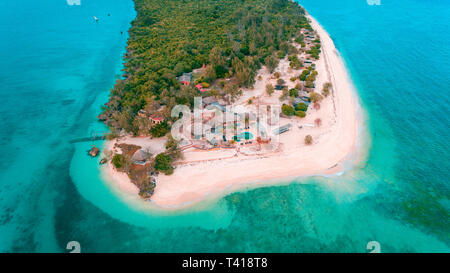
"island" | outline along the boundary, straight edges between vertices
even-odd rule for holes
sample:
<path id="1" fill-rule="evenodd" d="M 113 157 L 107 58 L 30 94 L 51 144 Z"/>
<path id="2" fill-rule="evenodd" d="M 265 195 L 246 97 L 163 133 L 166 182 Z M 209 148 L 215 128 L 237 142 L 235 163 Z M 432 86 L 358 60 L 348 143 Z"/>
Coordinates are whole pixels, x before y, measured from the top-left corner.
<path id="1" fill-rule="evenodd" d="M 185 207 L 209 198 L 249 187 L 278 183 L 297 177 L 339 174 L 357 162 L 361 156 L 359 146 L 360 130 L 363 119 L 357 96 L 342 60 L 327 32 L 296 2 L 285 0 L 218 1 L 210 0 L 135 0 L 137 15 L 130 30 L 123 75 L 116 83 L 98 118 L 109 126 L 110 130 L 102 155 L 106 163 L 100 167 L 106 179 L 126 193 L 138 195 L 157 207 L 171 209 Z"/>

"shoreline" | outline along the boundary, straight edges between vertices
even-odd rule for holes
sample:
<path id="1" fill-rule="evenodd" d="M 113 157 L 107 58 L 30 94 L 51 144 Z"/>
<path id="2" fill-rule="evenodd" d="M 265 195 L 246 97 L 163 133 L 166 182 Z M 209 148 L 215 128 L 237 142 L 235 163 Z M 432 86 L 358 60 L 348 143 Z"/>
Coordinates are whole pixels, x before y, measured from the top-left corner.
<path id="1" fill-rule="evenodd" d="M 326 176 L 339 175 L 356 165 L 362 159 L 365 146 L 361 148 L 362 142 L 362 130 L 363 116 L 356 90 L 350 78 L 347 70 L 329 35 L 315 19 L 306 13 L 307 17 L 311 20 L 311 25 L 321 38 L 322 48 L 317 66 L 321 81 L 325 82 L 324 75 L 333 84 L 332 93 L 327 99 L 320 111 L 334 114 L 329 126 L 320 129 L 314 128 L 319 139 L 311 146 L 302 146 L 285 153 L 267 156 L 258 156 L 251 158 L 247 158 L 240 156 L 210 161 L 193 162 L 178 166 L 172 176 L 159 175 L 157 181 L 157 186 L 150 202 L 142 200 L 142 204 L 155 206 L 162 209 L 182 209 L 212 198 L 218 197 L 247 188 L 284 184 L 296 179 L 314 176 Z M 109 184 L 127 195 L 137 195 L 138 190 L 125 173 L 116 172 L 109 161 L 101 170 L 102 174 Z M 107 147 L 111 148 L 117 140 L 104 143 Z M 307 120 L 311 121 L 315 113 L 304 119 L 303 124 Z"/>

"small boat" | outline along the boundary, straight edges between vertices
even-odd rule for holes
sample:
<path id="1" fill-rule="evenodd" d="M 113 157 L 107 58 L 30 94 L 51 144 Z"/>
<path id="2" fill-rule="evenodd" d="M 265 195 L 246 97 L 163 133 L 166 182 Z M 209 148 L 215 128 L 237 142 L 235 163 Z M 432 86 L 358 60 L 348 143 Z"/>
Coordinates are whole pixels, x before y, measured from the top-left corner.
<path id="1" fill-rule="evenodd" d="M 93 16 L 94 19 L 97 23 L 98 19 L 96 16 Z"/>

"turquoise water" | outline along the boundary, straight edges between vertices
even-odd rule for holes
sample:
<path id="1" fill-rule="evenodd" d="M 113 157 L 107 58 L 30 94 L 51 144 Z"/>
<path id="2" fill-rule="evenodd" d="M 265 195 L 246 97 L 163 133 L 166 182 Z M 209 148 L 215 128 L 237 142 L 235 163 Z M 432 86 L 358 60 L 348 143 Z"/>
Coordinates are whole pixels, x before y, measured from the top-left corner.
<path id="1" fill-rule="evenodd" d="M 242 133 L 234 136 L 233 139 L 239 142 L 239 141 L 243 139 L 246 140 L 253 139 L 253 137 L 254 137 L 252 133 L 248 132 L 244 132 Z"/>
<path id="2" fill-rule="evenodd" d="M 40 1 L 18 0 L 0 2 L 0 60 L 0 90 L 2 97 L 0 130 L 0 251 L 44 252 L 64 252 L 68 241 L 77 240 L 85 252 L 205 252 L 245 251 L 250 252 L 365 252 L 367 242 L 377 240 L 383 252 L 449 251 L 449 141 L 450 36 L 445 34 L 449 32 L 450 5 L 449 1 L 381 0 L 381 6 L 370 6 L 363 0 L 305 0 L 299 1 L 329 32 L 348 67 L 367 114 L 366 128 L 370 136 L 368 160 L 340 177 L 316 177 L 278 186 L 260 188 L 232 194 L 189 210 L 170 214 L 145 211 L 126 202 L 100 178 L 97 159 L 89 159 L 86 154 L 92 143 L 69 144 L 70 139 L 87 136 L 92 130 L 106 130 L 95 118 L 101 104 L 107 100 L 108 91 L 119 76 L 129 25 L 135 14 L 131 1 L 81 0 L 81 6 L 68 6 L 65 0 Z M 99 22 L 95 23 L 92 16 L 98 16 Z"/>

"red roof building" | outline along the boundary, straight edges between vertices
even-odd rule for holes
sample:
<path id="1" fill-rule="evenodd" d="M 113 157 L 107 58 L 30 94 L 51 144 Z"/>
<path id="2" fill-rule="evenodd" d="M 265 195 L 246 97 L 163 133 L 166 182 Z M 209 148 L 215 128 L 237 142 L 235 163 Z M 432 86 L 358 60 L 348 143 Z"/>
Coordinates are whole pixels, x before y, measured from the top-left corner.
<path id="1" fill-rule="evenodd" d="M 204 92 L 206 91 L 206 88 L 205 90 L 201 84 L 198 84 L 195 86 L 199 91 Z"/>
<path id="2" fill-rule="evenodd" d="M 138 116 L 145 118 L 147 117 L 147 112 L 141 109 L 141 110 L 138 111 Z"/>
<path id="3" fill-rule="evenodd" d="M 159 124 L 165 119 L 162 117 L 153 115 L 149 117 L 150 121 L 155 124 Z"/>

